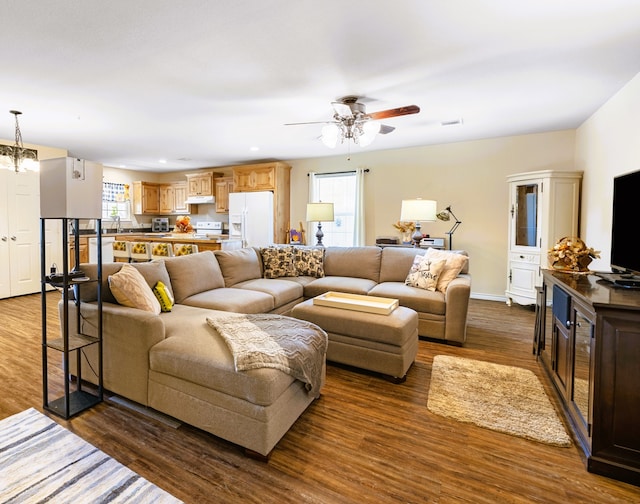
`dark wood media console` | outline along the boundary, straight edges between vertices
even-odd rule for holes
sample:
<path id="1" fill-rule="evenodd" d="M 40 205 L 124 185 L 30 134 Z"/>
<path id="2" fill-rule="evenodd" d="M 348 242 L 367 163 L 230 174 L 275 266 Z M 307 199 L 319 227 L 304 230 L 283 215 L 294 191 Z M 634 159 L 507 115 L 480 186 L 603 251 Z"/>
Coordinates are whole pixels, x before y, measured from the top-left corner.
<path id="1" fill-rule="evenodd" d="M 553 383 L 585 456 L 588 471 L 640 486 L 640 291 L 616 288 L 594 275 L 575 274 L 543 270 L 543 284 L 538 293 L 534 350 Z"/>

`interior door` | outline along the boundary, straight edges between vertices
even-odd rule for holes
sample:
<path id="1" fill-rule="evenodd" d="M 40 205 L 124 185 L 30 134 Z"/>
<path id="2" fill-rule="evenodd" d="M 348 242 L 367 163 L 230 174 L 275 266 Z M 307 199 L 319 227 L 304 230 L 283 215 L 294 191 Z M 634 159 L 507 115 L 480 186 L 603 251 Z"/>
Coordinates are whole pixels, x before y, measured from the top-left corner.
<path id="1" fill-rule="evenodd" d="M 39 235 L 40 215 L 39 176 L 38 172 L 9 172 L 8 177 L 7 207 L 9 236 L 9 253 L 11 296 L 40 292 L 40 264 Z"/>
<path id="2" fill-rule="evenodd" d="M 10 277 L 9 248 L 9 228 L 8 205 L 6 196 L 9 192 L 7 187 L 8 181 L 9 171 L 0 168 L 0 299 L 10 297 L 11 293 L 10 286 Z"/>

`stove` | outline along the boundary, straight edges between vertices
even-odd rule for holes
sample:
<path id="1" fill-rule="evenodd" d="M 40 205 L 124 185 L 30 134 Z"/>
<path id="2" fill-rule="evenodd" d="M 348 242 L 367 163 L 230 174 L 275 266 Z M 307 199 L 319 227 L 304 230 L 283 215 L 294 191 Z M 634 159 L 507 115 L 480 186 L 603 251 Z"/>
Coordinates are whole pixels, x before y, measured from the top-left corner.
<path id="1" fill-rule="evenodd" d="M 223 223 L 220 221 L 203 221 L 195 223 L 195 233 L 194 238 L 199 238 L 203 239 L 208 237 L 210 235 L 218 235 L 222 234 L 223 227 Z"/>

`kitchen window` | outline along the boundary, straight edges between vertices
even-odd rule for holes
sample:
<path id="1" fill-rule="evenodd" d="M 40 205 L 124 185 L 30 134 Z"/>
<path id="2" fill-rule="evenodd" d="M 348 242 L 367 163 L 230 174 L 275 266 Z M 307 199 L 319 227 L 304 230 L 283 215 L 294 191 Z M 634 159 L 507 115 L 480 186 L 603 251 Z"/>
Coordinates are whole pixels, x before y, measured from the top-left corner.
<path id="1" fill-rule="evenodd" d="M 129 189 L 129 184 L 114 183 L 108 182 L 103 182 L 102 205 L 102 220 L 125 221 L 131 221 L 131 216 L 130 198 Z"/>

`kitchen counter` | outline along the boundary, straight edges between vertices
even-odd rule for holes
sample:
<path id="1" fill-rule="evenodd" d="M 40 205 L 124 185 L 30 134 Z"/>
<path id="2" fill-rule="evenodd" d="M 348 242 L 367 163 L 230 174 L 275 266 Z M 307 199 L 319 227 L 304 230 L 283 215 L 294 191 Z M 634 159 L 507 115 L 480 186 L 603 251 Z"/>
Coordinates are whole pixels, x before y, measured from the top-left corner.
<path id="1" fill-rule="evenodd" d="M 206 238 L 195 237 L 193 233 L 124 233 L 115 235 L 117 240 L 132 241 L 160 242 L 190 244 L 197 245 L 199 251 L 210 250 L 216 250 L 236 248 L 241 248 L 241 239 L 229 238 L 229 235 L 210 235 Z"/>

